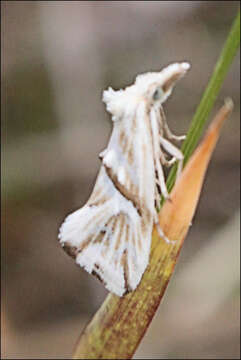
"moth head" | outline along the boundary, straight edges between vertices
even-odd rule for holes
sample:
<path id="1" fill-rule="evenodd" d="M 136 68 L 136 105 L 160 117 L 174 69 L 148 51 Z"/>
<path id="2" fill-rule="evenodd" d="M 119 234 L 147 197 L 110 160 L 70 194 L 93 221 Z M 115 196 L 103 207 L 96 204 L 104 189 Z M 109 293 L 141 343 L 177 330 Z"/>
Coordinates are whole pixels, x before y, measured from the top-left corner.
<path id="1" fill-rule="evenodd" d="M 129 115 L 133 113 L 140 101 L 144 100 L 151 104 L 162 104 L 168 97 L 171 93 L 175 84 L 187 71 L 190 67 L 189 63 L 184 62 L 180 63 L 174 63 L 169 65 L 159 72 L 151 72 L 143 74 L 137 76 L 134 84 L 123 89 L 115 91 L 111 88 L 103 92 L 103 100 L 106 104 L 107 111 L 112 114 L 112 120 L 115 121 L 121 119 L 124 114 Z"/>
<path id="2" fill-rule="evenodd" d="M 187 71 L 190 67 L 189 63 L 184 62 L 182 63 L 177 63 L 171 64 L 163 69 L 162 71 L 158 72 L 154 72 L 143 74 L 137 76 L 135 84 L 141 91 L 143 96 L 152 103 L 162 104 L 168 98 L 172 91 L 177 81 L 184 76 Z"/>

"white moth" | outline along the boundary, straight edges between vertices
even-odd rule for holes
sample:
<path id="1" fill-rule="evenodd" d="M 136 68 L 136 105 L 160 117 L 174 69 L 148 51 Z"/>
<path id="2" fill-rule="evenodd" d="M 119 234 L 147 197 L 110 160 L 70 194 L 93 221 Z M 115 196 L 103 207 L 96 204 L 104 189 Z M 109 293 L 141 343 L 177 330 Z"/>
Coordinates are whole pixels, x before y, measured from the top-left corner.
<path id="1" fill-rule="evenodd" d="M 102 163 L 93 192 L 85 205 L 80 209 L 69 215 L 65 220 L 60 229 L 59 238 L 61 244 L 68 254 L 75 258 L 77 264 L 84 267 L 86 271 L 95 275 L 103 282 L 108 290 L 120 296 L 135 289 L 139 283 L 148 264 L 153 225 L 156 224 L 160 235 L 168 242 L 159 225 L 155 203 L 159 203 L 161 193 L 166 199 L 168 196 L 162 165 L 169 166 L 178 160 L 178 177 L 182 169 L 183 155 L 181 151 L 170 142 L 170 140 L 183 140 L 186 136 L 176 136 L 172 134 L 167 125 L 162 105 L 171 93 L 174 85 L 186 72 L 190 66 L 187 62 L 170 64 L 160 72 L 152 72 L 138 75 L 133 85 L 127 87 L 123 90 L 115 91 L 111 88 L 103 92 L 103 100 L 106 104 L 107 111 L 112 114 L 113 130 L 107 147 L 99 156 Z"/>

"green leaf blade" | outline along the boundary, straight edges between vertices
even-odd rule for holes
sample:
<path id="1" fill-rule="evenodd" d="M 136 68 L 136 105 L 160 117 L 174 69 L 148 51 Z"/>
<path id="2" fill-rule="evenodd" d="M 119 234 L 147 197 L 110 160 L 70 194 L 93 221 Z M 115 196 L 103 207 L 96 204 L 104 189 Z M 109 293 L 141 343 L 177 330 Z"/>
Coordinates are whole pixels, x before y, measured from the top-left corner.
<path id="1" fill-rule="evenodd" d="M 225 43 L 215 67 L 212 75 L 198 107 L 194 115 L 186 138 L 181 149 L 184 155 L 184 165 L 186 164 L 198 142 L 203 132 L 204 127 L 218 95 L 226 75 L 239 48 L 240 44 L 240 10 L 238 13 L 233 23 L 228 37 Z M 167 187 L 170 192 L 175 182 L 175 179 L 177 166 L 175 165 L 171 170 L 167 182 Z"/>

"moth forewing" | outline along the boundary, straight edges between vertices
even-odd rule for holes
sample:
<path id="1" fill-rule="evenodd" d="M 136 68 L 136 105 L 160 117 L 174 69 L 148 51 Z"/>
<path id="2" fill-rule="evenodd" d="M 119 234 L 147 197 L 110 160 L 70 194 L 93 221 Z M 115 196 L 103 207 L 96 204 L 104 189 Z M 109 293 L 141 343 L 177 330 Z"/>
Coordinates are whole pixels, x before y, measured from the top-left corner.
<path id="1" fill-rule="evenodd" d="M 158 200 L 158 182 L 163 196 L 168 197 L 162 167 L 165 163 L 165 157 L 161 150 L 161 145 L 176 159 L 180 160 L 181 152 L 163 137 L 164 131 L 159 128 L 166 129 L 158 112 L 162 104 L 170 94 L 175 83 L 188 69 L 187 63 L 176 63 L 170 65 L 158 73 L 148 73 L 137 76 L 135 83 L 124 90 L 115 91 L 110 88 L 103 93 L 103 100 L 106 104 L 107 110 L 111 113 L 113 122 L 113 130 L 108 146 L 99 156 L 102 162 L 99 174 L 93 191 L 87 203 L 80 209 L 69 215 L 60 228 L 59 237 L 61 245 L 75 260 L 78 265 L 84 267 L 86 271 L 95 275 L 103 282 L 108 290 L 120 296 L 136 288 L 148 264 L 153 223 L 157 221 L 157 215 L 155 204 Z"/>

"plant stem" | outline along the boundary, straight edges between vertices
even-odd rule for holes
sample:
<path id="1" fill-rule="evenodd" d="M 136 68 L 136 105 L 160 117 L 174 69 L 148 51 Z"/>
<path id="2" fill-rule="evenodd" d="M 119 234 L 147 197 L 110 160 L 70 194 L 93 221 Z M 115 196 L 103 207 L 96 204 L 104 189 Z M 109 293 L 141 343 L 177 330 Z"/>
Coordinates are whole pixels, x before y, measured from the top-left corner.
<path id="1" fill-rule="evenodd" d="M 83 331 L 76 347 L 73 357 L 75 359 L 131 359 L 147 329 L 159 305 L 171 277 L 191 221 L 195 212 L 207 167 L 219 136 L 222 125 L 232 110 L 232 101 L 228 100 L 220 110 L 211 124 L 204 139 L 195 151 L 171 193 L 171 201 L 165 203 L 160 212 L 159 218 L 161 227 L 165 230 L 165 234 L 171 239 L 176 239 L 175 243 L 171 246 L 157 235 L 156 229 L 153 233 L 150 261 L 141 281 L 136 290 L 122 297 L 110 293 L 91 321 Z"/>
<path id="2" fill-rule="evenodd" d="M 110 293 L 92 320 L 83 331 L 75 349 L 73 359 L 104 359 L 129 359 L 134 353 L 153 317 L 165 292 L 166 287 L 172 274 L 197 204 L 206 168 L 218 137 L 221 125 L 232 109 L 230 100 L 220 111 L 205 137 L 193 155 L 172 192 L 172 201 L 166 202 L 161 210 L 159 218 L 161 227 L 169 239 L 178 239 L 173 248 L 158 237 L 155 230 L 152 239 L 152 245 L 149 265 L 137 289 L 133 292 L 121 298 Z M 182 150 L 184 154 L 186 163 L 189 158 L 202 134 L 204 126 L 218 94 L 226 74 L 239 47 L 240 39 L 240 15 L 238 11 L 238 13 L 211 78 L 192 121 L 186 140 L 183 145 Z M 176 166 L 170 172 L 167 184 L 169 190 L 174 186 Z"/>

